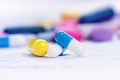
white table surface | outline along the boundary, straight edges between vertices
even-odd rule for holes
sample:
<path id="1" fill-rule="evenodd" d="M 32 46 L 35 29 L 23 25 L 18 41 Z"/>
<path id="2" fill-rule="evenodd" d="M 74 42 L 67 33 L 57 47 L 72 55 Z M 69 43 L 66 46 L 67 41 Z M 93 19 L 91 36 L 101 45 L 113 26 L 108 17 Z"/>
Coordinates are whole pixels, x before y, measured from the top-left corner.
<path id="1" fill-rule="evenodd" d="M 120 41 L 118 40 L 112 40 L 114 41 L 98 43 L 86 41 L 84 43 L 86 47 L 86 52 L 82 55 L 84 56 L 78 56 L 74 54 L 72 54 L 68 51 L 65 52 L 65 54 L 70 54 L 68 55 L 55 58 L 43 58 L 32 56 L 27 49 L 27 47 L 15 48 L 6 48 L 0 49 L 0 78 L 3 80 L 27 80 L 25 79 L 34 80 L 32 79 L 38 80 L 42 80 L 40 79 L 47 80 L 53 79 L 56 80 L 66 79 L 73 80 L 75 79 L 80 80 L 119 80 L 120 78 Z"/>

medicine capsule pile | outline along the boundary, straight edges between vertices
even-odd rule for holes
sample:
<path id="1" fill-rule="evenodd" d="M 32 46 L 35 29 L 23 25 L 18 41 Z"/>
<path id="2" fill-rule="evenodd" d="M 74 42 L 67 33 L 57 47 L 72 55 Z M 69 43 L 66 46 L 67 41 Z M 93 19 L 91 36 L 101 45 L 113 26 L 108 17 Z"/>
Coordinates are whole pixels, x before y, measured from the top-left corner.
<path id="1" fill-rule="evenodd" d="M 62 54 L 63 50 L 61 46 L 56 43 L 48 43 L 46 40 L 35 38 L 30 41 L 28 47 L 29 45 L 29 49 L 33 55 L 43 57 L 56 57 Z"/>
<path id="2" fill-rule="evenodd" d="M 56 43 L 49 43 L 45 40 L 36 38 L 32 39 L 29 43 L 29 49 L 33 55 L 34 54 L 35 56 L 46 57 L 56 57 L 62 54 L 63 54 L 64 49 L 67 49 L 74 53 L 78 55 L 82 55 L 84 52 L 84 48 L 83 44 L 78 41 L 71 36 L 65 32 L 63 31 L 59 31 L 61 32 L 57 32 L 55 36 Z"/>

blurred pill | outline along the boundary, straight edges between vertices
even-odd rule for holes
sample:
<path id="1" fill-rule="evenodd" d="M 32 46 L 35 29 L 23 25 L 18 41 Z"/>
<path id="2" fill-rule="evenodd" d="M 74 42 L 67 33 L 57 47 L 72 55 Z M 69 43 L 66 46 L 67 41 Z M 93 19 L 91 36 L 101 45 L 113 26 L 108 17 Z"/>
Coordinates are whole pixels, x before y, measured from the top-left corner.
<path id="1" fill-rule="evenodd" d="M 17 47 L 26 46 L 28 41 L 31 40 L 31 39 L 37 37 L 35 35 L 31 34 L 13 34 L 9 35 L 7 34 L 5 35 L 0 35 L 0 47 Z"/>
<path id="2" fill-rule="evenodd" d="M 101 9 L 92 13 L 82 16 L 81 17 L 79 20 L 79 23 L 91 23 L 102 22 L 112 19 L 110 18 L 114 18 L 112 17 L 116 14 L 115 13 L 111 7 L 108 7 Z"/>
<path id="3" fill-rule="evenodd" d="M 73 11 L 64 11 L 62 14 L 62 19 L 78 19 L 79 18 L 79 14 L 77 12 Z"/>
<path id="4" fill-rule="evenodd" d="M 71 28 L 59 27 L 55 29 L 55 33 L 59 32 L 60 31 L 64 31 L 76 39 L 76 40 L 81 41 L 83 40 L 83 35 L 81 31 L 79 29 L 70 27 Z"/>
<path id="5" fill-rule="evenodd" d="M 60 24 L 56 26 L 59 27 L 74 27 L 74 28 L 78 27 L 78 21 L 76 20 L 66 19 L 68 20 L 62 20 Z"/>
<path id="6" fill-rule="evenodd" d="M 45 40 L 49 42 L 53 42 L 54 40 L 54 32 L 50 31 L 42 33 L 39 33 L 37 36 L 37 37 Z"/>
<path id="7" fill-rule="evenodd" d="M 23 35 L 2 35 L 4 36 L 0 36 L 0 47 L 16 47 L 25 46 L 27 42 L 26 37 Z"/>
<path id="8" fill-rule="evenodd" d="M 100 42 L 104 41 L 108 41 L 112 40 L 113 35 L 114 33 L 112 29 L 104 27 L 96 27 L 98 28 L 94 28 L 91 33 L 90 35 L 90 39 L 94 41 Z"/>
<path id="9" fill-rule="evenodd" d="M 4 32 L 10 34 L 14 34 L 27 33 L 38 33 L 46 31 L 45 30 L 43 27 L 39 26 L 18 26 L 14 27 L 11 27 L 4 29 Z"/>

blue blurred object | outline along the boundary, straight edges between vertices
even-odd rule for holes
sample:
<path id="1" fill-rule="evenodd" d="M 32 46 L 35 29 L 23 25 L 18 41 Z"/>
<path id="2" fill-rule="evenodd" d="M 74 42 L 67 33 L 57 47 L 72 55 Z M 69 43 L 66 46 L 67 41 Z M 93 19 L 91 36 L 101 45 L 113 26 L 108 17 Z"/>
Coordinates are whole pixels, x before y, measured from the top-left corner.
<path id="1" fill-rule="evenodd" d="M 82 16 L 79 20 L 79 23 L 93 23 L 102 22 L 112 19 L 115 14 L 114 10 L 110 7 L 105 7 L 107 8 L 104 8 L 100 10 L 87 15 Z"/>
<path id="2" fill-rule="evenodd" d="M 67 48 L 70 43 L 73 39 L 73 37 L 68 34 L 67 33 L 63 31 L 60 31 L 56 33 L 55 38 L 56 42 L 62 46 L 63 48 Z"/>
<path id="3" fill-rule="evenodd" d="M 55 33 L 53 31 L 49 31 L 47 32 L 39 33 L 37 36 L 37 37 L 45 40 L 50 42 L 54 42 L 54 37 Z"/>
<path id="4" fill-rule="evenodd" d="M 9 45 L 9 37 L 7 36 L 3 36 L 1 37 L 0 35 L 0 47 L 8 47 Z"/>
<path id="5" fill-rule="evenodd" d="M 10 27 L 5 29 L 4 32 L 9 34 L 13 34 L 26 33 L 36 33 L 34 34 L 38 33 L 43 32 L 46 30 L 41 26 L 17 26 L 15 27 Z"/>

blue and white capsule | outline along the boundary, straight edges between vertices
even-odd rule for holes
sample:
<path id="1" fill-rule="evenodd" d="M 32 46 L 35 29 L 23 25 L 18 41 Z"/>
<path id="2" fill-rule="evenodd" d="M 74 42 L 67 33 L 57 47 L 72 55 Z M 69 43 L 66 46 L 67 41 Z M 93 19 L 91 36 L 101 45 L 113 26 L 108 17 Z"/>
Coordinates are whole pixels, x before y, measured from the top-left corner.
<path id="1" fill-rule="evenodd" d="M 64 48 L 70 50 L 70 51 L 79 55 L 83 54 L 85 52 L 85 48 L 83 44 L 80 42 L 79 42 L 71 36 L 65 32 L 63 31 L 59 31 L 61 32 L 57 32 L 55 36 L 55 38 L 56 42 Z"/>
<path id="2" fill-rule="evenodd" d="M 18 34 L 16 35 L 8 35 L 0 36 L 0 47 L 15 47 L 22 46 L 26 45 L 27 41 L 25 36 L 24 35 L 20 35 Z"/>

